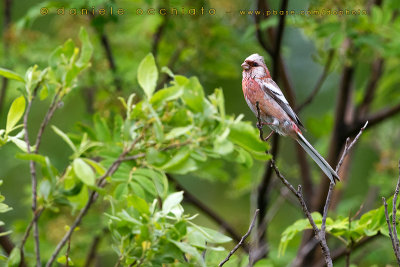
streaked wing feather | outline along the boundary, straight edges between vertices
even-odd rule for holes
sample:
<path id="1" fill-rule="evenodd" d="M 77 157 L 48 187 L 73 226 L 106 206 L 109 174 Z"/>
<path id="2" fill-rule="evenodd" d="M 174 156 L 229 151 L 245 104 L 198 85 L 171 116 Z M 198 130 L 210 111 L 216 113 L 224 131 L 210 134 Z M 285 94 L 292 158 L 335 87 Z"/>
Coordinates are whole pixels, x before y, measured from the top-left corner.
<path id="1" fill-rule="evenodd" d="M 280 106 L 298 126 L 304 127 L 302 123 L 296 114 L 290 106 L 288 102 L 282 92 L 278 86 L 272 79 L 268 79 L 268 81 L 267 82 L 263 81 L 263 87 L 262 87 L 264 91 L 265 92 L 277 102 Z"/>

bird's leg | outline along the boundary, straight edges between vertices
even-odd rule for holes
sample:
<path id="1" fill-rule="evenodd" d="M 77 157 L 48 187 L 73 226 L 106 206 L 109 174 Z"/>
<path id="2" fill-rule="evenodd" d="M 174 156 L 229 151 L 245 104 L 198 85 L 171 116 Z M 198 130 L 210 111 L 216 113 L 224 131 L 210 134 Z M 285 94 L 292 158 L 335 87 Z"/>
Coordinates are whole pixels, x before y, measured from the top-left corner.
<path id="1" fill-rule="evenodd" d="M 262 139 L 266 142 L 271 138 L 274 133 L 274 131 L 271 131 L 271 132 L 266 138 Z"/>
<path id="2" fill-rule="evenodd" d="M 265 141 L 266 142 L 271 138 L 274 133 L 274 131 L 270 131 L 272 132 L 265 138 L 263 136 L 263 126 L 266 125 L 274 125 L 273 123 L 269 123 L 258 121 L 256 125 L 256 126 L 260 132 L 260 135 L 261 139 Z"/>

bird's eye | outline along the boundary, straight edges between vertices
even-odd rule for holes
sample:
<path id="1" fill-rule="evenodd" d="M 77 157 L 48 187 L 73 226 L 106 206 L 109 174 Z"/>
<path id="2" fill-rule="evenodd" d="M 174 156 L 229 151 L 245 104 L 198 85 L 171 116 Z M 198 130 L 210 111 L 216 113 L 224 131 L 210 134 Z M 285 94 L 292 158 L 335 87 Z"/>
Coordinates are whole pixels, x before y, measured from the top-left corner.
<path id="1" fill-rule="evenodd" d="M 253 67 L 255 67 L 259 66 L 258 63 L 254 62 L 253 65 Z"/>

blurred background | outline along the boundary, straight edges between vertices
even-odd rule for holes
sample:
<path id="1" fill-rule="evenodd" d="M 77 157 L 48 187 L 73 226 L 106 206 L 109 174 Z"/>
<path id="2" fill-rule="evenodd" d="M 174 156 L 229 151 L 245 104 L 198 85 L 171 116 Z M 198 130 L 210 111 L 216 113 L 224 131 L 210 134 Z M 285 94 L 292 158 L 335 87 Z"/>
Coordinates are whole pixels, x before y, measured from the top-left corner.
<path id="1" fill-rule="evenodd" d="M 320 1 L 316 0 L 276 1 L 181 1 L 171 0 L 103 1 L 63 1 L 3 0 L 0 9 L 1 30 L 0 66 L 22 74 L 32 65 L 47 66 L 48 53 L 71 37 L 78 43 L 77 34 L 82 26 L 86 28 L 94 47 L 94 55 L 91 68 L 80 77 L 78 87 L 64 102 L 64 106 L 56 113 L 53 123 L 64 129 L 74 130 L 76 120 L 89 122 L 94 111 L 106 115 L 119 111 L 117 96 L 128 97 L 133 91 L 142 96 L 136 77 L 139 61 L 151 51 L 159 67 L 168 66 L 173 73 L 188 76 L 197 76 L 208 94 L 221 87 L 224 93 L 227 114 L 244 114 L 245 119 L 255 123 L 256 119 L 246 105 L 241 88 L 241 64 L 248 55 L 255 53 L 263 55 L 272 74 L 289 101 L 296 109 L 307 130 L 305 135 L 318 151 L 335 167 L 347 136 L 354 137 L 367 119 L 373 119 L 343 167 L 343 182 L 339 184 L 330 215 L 335 216 L 351 217 L 381 206 L 381 196 L 392 196 L 397 179 L 400 135 L 399 121 L 400 83 L 400 37 L 399 2 L 395 0 L 340 0 Z M 273 175 L 268 175 L 268 163 L 256 161 L 250 169 L 224 164 L 215 167 L 211 175 L 196 174 L 177 177 L 181 186 L 233 227 L 239 235 L 245 233 L 255 208 L 261 204 L 267 221 L 251 241 L 262 247 L 260 258 L 266 257 L 261 266 L 285 266 L 292 263 L 306 237 L 298 233 L 284 255 L 278 256 L 278 248 L 282 232 L 290 225 L 304 216 L 296 202 Z M 25 228 L 25 221 L 31 217 L 29 168 L 26 162 L 14 159 L 16 147 L 5 146 L 0 149 L 0 176 L 4 181 L 1 191 L 13 211 L 1 215 L 7 226 L 17 232 Z M 306 197 L 313 210 L 320 210 L 319 196 L 323 196 L 328 182 L 307 156 L 299 154 L 297 146 L 288 137 L 270 141 L 280 169 L 294 185 L 302 183 Z M 376 237 L 352 253 L 352 263 L 358 266 L 381 266 L 395 262 L 390 240 L 385 237 Z M 61 170 L 68 160 L 69 148 L 51 131 L 46 131 L 41 151 L 57 160 L 53 163 Z M 4 126 L 8 108 L 20 89 L 17 82 L 1 80 L 0 123 Z M 200 213 L 195 222 L 219 229 L 220 225 L 198 206 L 188 200 L 185 205 L 188 214 Z M 37 102 L 32 117 L 33 125 L 38 124 L 45 111 Z M 286 10 L 290 13 L 284 17 L 277 15 L 266 16 L 254 14 L 256 9 L 261 12 Z M 59 233 L 48 228 L 47 234 L 59 240 Z M 162 88 L 169 78 L 162 74 L 158 87 Z M 332 249 L 344 246 L 339 241 L 331 240 Z M 116 256 L 104 247 L 104 258 Z M 337 260 L 338 266 L 345 266 L 345 256 Z M 81 8 L 88 8 L 89 15 L 80 15 Z M 161 15 L 159 10 L 165 10 L 167 15 Z M 318 9 L 319 13 L 306 13 Z"/>

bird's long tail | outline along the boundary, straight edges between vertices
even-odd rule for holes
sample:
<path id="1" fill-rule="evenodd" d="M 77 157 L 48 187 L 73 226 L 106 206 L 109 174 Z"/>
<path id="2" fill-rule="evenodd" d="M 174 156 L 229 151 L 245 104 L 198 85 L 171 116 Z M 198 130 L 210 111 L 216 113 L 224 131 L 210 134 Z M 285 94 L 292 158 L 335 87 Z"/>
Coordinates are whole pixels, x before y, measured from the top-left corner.
<path id="1" fill-rule="evenodd" d="M 326 161 L 312 146 L 299 131 L 297 134 L 297 138 L 296 140 L 318 165 L 321 169 L 328 177 L 333 183 L 336 183 L 335 179 L 339 181 L 340 181 L 340 179 L 338 175 Z"/>

